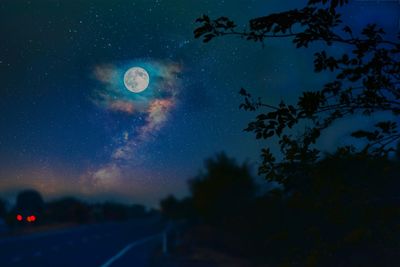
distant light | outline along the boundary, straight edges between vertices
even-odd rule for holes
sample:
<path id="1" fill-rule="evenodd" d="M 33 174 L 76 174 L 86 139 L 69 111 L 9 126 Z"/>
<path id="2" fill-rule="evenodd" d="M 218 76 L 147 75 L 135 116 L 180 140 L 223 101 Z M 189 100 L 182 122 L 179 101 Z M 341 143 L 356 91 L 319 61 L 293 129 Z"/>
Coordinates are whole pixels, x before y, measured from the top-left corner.
<path id="1" fill-rule="evenodd" d="M 16 216 L 16 218 L 18 221 L 22 221 L 23 220 L 23 216 L 19 214 Z"/>
<path id="2" fill-rule="evenodd" d="M 30 216 L 28 216 L 26 220 L 29 222 L 33 222 L 36 221 L 36 216 L 32 215 Z"/>

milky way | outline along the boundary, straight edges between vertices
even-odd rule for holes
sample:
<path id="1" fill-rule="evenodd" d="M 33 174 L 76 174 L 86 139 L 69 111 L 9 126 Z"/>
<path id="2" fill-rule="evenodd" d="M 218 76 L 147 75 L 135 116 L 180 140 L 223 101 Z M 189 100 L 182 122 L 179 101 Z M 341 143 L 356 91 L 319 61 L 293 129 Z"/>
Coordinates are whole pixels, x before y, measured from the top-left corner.
<path id="1" fill-rule="evenodd" d="M 122 63 L 104 64 L 95 67 L 93 73 L 94 77 L 98 82 L 98 87 L 95 88 L 91 97 L 93 104 L 112 113 L 123 113 L 132 118 L 143 118 L 142 123 L 129 125 L 120 132 L 115 133 L 113 140 L 113 147 L 108 162 L 100 166 L 86 174 L 82 175 L 82 179 L 90 179 L 91 185 L 98 186 L 108 186 L 118 183 L 122 170 L 125 166 L 129 167 L 141 160 L 136 153 L 142 145 L 157 138 L 157 135 L 168 121 L 170 114 L 178 103 L 181 84 L 179 76 L 182 70 L 181 65 L 173 62 L 166 62 L 154 60 L 134 60 Z M 138 66 L 145 69 L 149 74 L 151 82 L 146 90 L 138 94 L 128 91 L 123 82 L 123 76 L 127 69 Z"/>

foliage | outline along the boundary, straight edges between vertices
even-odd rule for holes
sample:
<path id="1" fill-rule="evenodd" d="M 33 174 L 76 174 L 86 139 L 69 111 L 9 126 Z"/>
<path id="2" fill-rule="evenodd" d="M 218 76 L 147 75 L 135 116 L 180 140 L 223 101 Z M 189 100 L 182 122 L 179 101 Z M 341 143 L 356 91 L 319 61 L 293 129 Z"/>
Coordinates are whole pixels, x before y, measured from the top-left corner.
<path id="1" fill-rule="evenodd" d="M 65 198 L 58 199 L 47 203 L 46 212 L 47 217 L 50 221 L 59 222 L 75 222 L 82 223 L 90 221 L 90 206 L 86 203 L 82 201 L 72 197 L 63 197 Z"/>
<path id="2" fill-rule="evenodd" d="M 205 160 L 205 172 L 200 174 L 189 182 L 192 194 L 194 208 L 203 219 L 210 222 L 218 222 L 223 223 L 226 218 L 231 217 L 236 214 L 242 214 L 254 196 L 255 192 L 255 186 L 247 164 L 239 165 L 231 158 L 222 153 L 213 158 Z"/>
<path id="3" fill-rule="evenodd" d="M 7 210 L 7 202 L 5 200 L 0 198 L 0 218 L 4 218 L 6 214 Z"/>
<path id="4" fill-rule="evenodd" d="M 176 199 L 173 195 L 169 195 L 164 199 L 160 201 L 160 205 L 163 215 L 170 219 L 178 220 L 181 219 L 190 219 L 194 217 L 195 216 L 193 208 L 193 203 L 192 198 L 188 197 L 185 198 L 181 200 Z"/>
<path id="5" fill-rule="evenodd" d="M 398 162 L 380 158 L 366 157 L 350 154 L 343 156 L 340 151 L 318 162 L 311 171 L 304 175 L 291 180 L 294 184 L 287 185 L 292 189 L 292 194 L 284 200 L 285 219 L 285 225 L 287 235 L 285 244 L 294 246 L 292 257 L 298 261 L 312 257 L 318 262 L 317 266 L 371 266 L 379 264 L 381 260 L 394 260 L 393 255 L 385 254 L 385 251 L 398 250 L 400 233 L 398 227 L 400 212 L 398 205 L 398 194 L 395 189 L 399 186 L 397 174 L 400 170 Z M 349 253 L 353 253 L 353 257 L 347 257 Z M 337 264 L 340 260 L 347 263 Z M 354 256 L 361 253 L 362 257 Z"/>
<path id="6" fill-rule="evenodd" d="M 132 218 L 141 218 L 147 216 L 146 208 L 142 205 L 131 205 L 115 202 L 107 202 L 94 204 L 90 204 L 73 197 L 66 197 L 51 201 L 46 204 L 46 217 L 49 222 L 60 222 L 64 223 L 66 222 L 85 223 L 95 221 L 117 221 L 126 220 Z"/>
<path id="7" fill-rule="evenodd" d="M 15 205 L 15 207 L 17 212 L 27 212 L 40 213 L 42 212 L 44 207 L 44 203 L 43 199 L 41 195 L 38 191 L 32 190 L 26 190 L 21 192 L 17 195 L 16 207 Z"/>
<path id="8" fill-rule="evenodd" d="M 179 203 L 175 196 L 171 195 L 170 195 L 160 201 L 160 204 L 161 210 L 164 215 L 172 219 L 179 217 L 177 214 L 178 214 L 177 210 L 179 209 L 178 206 Z"/>
<path id="9" fill-rule="evenodd" d="M 265 175 L 267 179 L 287 184 L 288 178 L 308 169 L 303 166 L 317 161 L 320 157 L 320 151 L 315 145 L 323 130 L 339 119 L 356 114 L 367 116 L 379 112 L 388 112 L 397 117 L 400 113 L 400 60 L 400 43 L 386 39 L 384 30 L 373 23 L 368 25 L 358 35 L 352 31 L 351 27 L 343 24 L 337 8 L 346 4 L 348 0 L 310 0 L 304 8 L 291 10 L 251 19 L 246 30 L 239 30 L 235 22 L 226 17 L 221 17 L 214 20 L 204 15 L 196 21 L 201 24 L 194 32 L 195 38 L 202 38 L 205 43 L 217 37 L 229 35 L 235 35 L 250 41 L 265 43 L 271 38 L 291 38 L 296 48 L 307 48 L 317 41 L 329 46 L 345 47 L 350 52 L 339 55 L 329 55 L 325 50 L 314 53 L 314 69 L 315 73 L 330 72 L 336 77 L 318 90 L 305 90 L 298 99 L 297 104 L 289 104 L 282 102 L 277 106 L 264 103 L 259 99 L 254 99 L 243 87 L 239 93 L 245 98 L 241 108 L 255 112 L 266 107 L 267 112 L 263 111 L 251 122 L 245 130 L 256 134 L 256 139 L 267 139 L 278 136 L 282 159 L 278 162 L 275 155 L 267 148 L 262 150 L 263 161 L 259 169 L 260 174 Z M 356 153 L 385 157 L 393 150 L 393 143 L 400 139 L 397 121 L 379 121 L 373 129 L 361 129 L 352 133 L 353 137 L 366 140 L 367 145 Z M 292 129 L 299 124 L 308 126 L 301 136 L 294 135 Z M 355 147 L 344 147 L 340 151 L 355 152 Z"/>
<path id="10" fill-rule="evenodd" d="M 286 183 L 286 190 L 274 189 L 264 194 L 254 195 L 256 186 L 249 181 L 247 170 L 225 155 L 221 155 L 207 160 L 205 172 L 199 175 L 190 183 L 192 196 L 180 201 L 171 195 L 161 202 L 162 211 L 171 219 L 191 219 L 195 215 L 201 219 L 202 224 L 213 229 L 212 233 L 203 233 L 199 240 L 190 240 L 196 244 L 200 242 L 208 248 L 215 248 L 234 255 L 242 255 L 263 266 L 332 266 L 397 266 L 400 231 L 398 227 L 400 214 L 397 189 L 400 185 L 398 174 L 400 170 L 399 161 L 347 153 L 338 150 L 336 153 L 328 155 L 314 164 L 312 168 Z M 182 208 L 187 201 L 192 204 L 190 212 Z"/>
<path id="11" fill-rule="evenodd" d="M 224 153 L 220 153 L 213 157 L 205 160 L 205 170 L 189 181 L 191 196 L 180 200 L 171 195 L 160 201 L 161 209 L 164 215 L 171 219 L 200 219 L 207 223 L 214 224 L 223 224 L 245 213 L 250 204 L 254 200 L 256 188 L 248 166 L 245 164 L 239 165 L 234 159 L 230 158 Z"/>

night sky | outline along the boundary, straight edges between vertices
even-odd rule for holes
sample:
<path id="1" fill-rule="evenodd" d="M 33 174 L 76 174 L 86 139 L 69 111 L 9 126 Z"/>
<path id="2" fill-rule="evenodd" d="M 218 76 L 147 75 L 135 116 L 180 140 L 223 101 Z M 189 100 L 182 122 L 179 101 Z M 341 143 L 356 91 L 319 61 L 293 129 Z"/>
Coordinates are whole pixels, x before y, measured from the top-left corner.
<path id="1" fill-rule="evenodd" d="M 312 72 L 313 50 L 295 50 L 289 40 L 268 41 L 263 49 L 260 45 L 233 38 L 220 38 L 206 45 L 192 37 L 196 18 L 206 13 L 212 17 L 225 15 L 244 25 L 248 19 L 292 8 L 301 8 L 306 1 L 145 0 L 110 1 L 2 0 L 0 4 L 0 76 L 1 80 L 0 117 L 0 196 L 10 197 L 23 188 L 36 188 L 47 198 L 71 195 L 94 201 L 107 199 L 156 205 L 160 199 L 170 193 L 180 196 L 187 194 L 187 180 L 197 174 L 206 158 L 223 151 L 241 161 L 247 160 L 256 170 L 260 148 L 266 144 L 276 149 L 274 142 L 257 142 L 252 134 L 243 131 L 253 114 L 238 109 L 241 99 L 238 92 L 241 86 L 272 104 L 278 103 L 283 99 L 294 100 L 301 90 L 317 88 L 330 78 L 327 74 L 317 75 Z M 400 4 L 396 1 L 355 1 L 343 11 L 346 20 L 357 29 L 369 22 L 377 22 L 390 34 L 398 31 L 400 24 Z M 124 85 L 124 74 L 130 67 L 142 67 L 148 72 L 150 81 L 147 89 L 140 93 L 130 92 Z M 328 150 L 343 141 L 344 126 L 355 124 L 348 120 L 327 133 L 320 142 Z"/>

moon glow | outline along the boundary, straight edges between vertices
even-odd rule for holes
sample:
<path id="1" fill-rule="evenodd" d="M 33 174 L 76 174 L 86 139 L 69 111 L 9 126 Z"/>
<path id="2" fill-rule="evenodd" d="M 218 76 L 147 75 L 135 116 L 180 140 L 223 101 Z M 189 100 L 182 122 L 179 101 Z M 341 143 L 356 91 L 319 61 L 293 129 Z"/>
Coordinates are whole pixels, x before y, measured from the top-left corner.
<path id="1" fill-rule="evenodd" d="M 124 75 L 124 84 L 126 88 L 130 91 L 135 93 L 139 93 L 143 91 L 148 87 L 149 83 L 149 76 L 148 72 L 144 69 L 140 67 L 131 67 Z"/>

